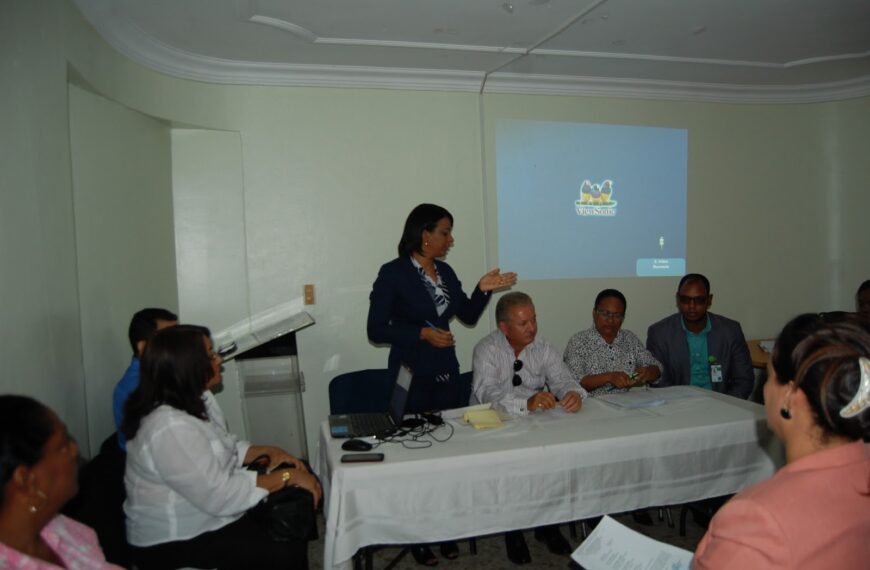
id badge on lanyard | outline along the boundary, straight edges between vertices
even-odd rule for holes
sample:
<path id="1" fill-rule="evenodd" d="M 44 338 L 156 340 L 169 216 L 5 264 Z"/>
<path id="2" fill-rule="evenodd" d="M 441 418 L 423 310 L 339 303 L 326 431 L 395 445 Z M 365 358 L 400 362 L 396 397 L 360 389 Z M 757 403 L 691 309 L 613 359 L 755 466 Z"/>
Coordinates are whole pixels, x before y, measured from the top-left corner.
<path id="1" fill-rule="evenodd" d="M 710 371 L 711 379 L 712 383 L 719 383 L 723 382 L 722 365 L 718 364 L 712 364 L 710 367 Z"/>

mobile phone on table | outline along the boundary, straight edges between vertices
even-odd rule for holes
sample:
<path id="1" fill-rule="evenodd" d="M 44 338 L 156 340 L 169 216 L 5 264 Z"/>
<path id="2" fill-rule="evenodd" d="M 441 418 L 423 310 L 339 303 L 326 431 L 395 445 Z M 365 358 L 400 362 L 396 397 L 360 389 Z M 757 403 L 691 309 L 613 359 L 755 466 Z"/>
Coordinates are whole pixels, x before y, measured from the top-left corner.
<path id="1" fill-rule="evenodd" d="M 343 454 L 340 461 L 343 463 L 372 462 L 379 462 L 384 460 L 384 453 L 351 453 L 349 454 Z"/>

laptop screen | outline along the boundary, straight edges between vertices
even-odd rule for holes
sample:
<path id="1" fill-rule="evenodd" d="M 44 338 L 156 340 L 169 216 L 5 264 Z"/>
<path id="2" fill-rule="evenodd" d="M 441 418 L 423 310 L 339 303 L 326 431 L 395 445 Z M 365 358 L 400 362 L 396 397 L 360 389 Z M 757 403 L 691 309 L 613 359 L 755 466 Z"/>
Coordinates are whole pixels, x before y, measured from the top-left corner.
<path id="1" fill-rule="evenodd" d="M 391 398 L 388 412 L 395 426 L 400 426 L 404 417 L 413 374 L 411 370 L 405 364 L 400 364 L 398 373 Z"/>

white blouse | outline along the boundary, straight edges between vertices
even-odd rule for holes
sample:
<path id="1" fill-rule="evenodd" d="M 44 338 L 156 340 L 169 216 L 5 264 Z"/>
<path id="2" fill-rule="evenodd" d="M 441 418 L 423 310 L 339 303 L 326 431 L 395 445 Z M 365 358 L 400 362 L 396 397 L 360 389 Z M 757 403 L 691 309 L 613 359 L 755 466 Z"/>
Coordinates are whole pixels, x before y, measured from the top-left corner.
<path id="1" fill-rule="evenodd" d="M 127 443 L 127 458 L 125 476 L 127 498 L 124 504 L 128 541 L 135 546 L 147 546 L 191 538 L 234 522 L 269 493 L 256 485 L 257 473 L 243 468 L 242 463 L 250 444 L 227 432 L 223 413 L 211 392 L 207 390 L 203 395 L 209 420 L 202 420 L 165 404 L 158 407 L 144 418 L 135 437 Z"/>

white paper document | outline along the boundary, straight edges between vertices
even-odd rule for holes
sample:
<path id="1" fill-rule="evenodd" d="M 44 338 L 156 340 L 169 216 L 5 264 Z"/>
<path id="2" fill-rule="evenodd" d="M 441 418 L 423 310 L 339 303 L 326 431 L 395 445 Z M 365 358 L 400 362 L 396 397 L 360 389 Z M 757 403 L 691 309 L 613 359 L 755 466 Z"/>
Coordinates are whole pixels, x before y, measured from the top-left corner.
<path id="1" fill-rule="evenodd" d="M 654 407 L 662 405 L 666 403 L 666 399 L 655 390 L 642 390 L 633 390 L 626 392 L 616 392 L 597 396 L 598 399 L 613 405 L 627 409 L 646 408 Z"/>
<path id="2" fill-rule="evenodd" d="M 605 515 L 595 529 L 572 555 L 572 559 L 588 570 L 690 570 L 693 553 L 652 539 L 641 534 Z"/>

